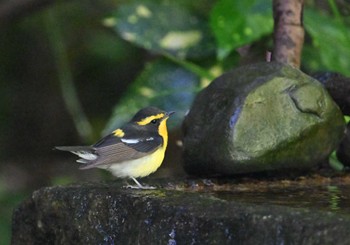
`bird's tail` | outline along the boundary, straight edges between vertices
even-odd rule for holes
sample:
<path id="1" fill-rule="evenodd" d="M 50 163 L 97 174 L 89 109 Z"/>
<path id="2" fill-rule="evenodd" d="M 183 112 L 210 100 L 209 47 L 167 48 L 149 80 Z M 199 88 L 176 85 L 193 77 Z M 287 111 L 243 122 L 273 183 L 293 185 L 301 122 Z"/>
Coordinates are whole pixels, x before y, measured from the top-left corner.
<path id="1" fill-rule="evenodd" d="M 57 146 L 53 149 L 55 149 L 63 151 L 67 151 L 72 153 L 80 157 L 81 158 L 77 160 L 77 162 L 85 164 L 90 164 L 95 160 L 96 160 L 98 156 L 96 153 L 94 148 L 90 146 Z"/>

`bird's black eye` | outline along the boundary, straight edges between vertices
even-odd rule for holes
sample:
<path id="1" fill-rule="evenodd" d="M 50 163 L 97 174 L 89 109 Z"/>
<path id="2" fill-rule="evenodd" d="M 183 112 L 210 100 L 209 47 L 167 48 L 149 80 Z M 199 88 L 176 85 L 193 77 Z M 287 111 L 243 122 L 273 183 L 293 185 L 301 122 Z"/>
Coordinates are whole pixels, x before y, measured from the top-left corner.
<path id="1" fill-rule="evenodd" d="M 159 121 L 157 119 L 153 119 L 151 122 L 153 124 L 155 124 Z"/>

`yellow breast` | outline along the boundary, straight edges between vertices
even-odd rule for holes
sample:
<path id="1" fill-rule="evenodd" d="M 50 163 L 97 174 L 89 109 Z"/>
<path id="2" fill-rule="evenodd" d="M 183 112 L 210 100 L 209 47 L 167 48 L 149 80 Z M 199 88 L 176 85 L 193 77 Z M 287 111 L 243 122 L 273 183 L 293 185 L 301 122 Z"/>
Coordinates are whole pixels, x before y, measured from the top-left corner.
<path id="1" fill-rule="evenodd" d="M 120 163 L 112 164 L 106 168 L 107 167 L 103 167 L 111 172 L 114 176 L 123 178 L 128 177 L 135 177 L 133 178 L 143 177 L 147 176 L 156 171 L 160 166 L 163 161 L 165 153 L 165 148 L 163 146 L 151 154 L 138 159 L 127 161 Z"/>

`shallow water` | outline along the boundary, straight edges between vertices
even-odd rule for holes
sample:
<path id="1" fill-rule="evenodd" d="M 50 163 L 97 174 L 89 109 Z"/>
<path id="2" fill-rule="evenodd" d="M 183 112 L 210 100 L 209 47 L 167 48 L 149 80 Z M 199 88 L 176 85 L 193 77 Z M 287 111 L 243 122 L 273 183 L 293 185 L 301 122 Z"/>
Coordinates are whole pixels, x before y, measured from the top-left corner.
<path id="1" fill-rule="evenodd" d="M 213 195 L 218 198 L 226 200 L 234 200 L 240 202 L 254 204 L 274 205 L 285 206 L 296 208 L 305 208 L 316 209 L 350 215 L 350 186 L 341 186 L 329 185 L 325 186 L 312 188 L 289 188 L 281 190 L 273 190 L 266 192 L 232 192 L 226 191 L 214 192 Z"/>

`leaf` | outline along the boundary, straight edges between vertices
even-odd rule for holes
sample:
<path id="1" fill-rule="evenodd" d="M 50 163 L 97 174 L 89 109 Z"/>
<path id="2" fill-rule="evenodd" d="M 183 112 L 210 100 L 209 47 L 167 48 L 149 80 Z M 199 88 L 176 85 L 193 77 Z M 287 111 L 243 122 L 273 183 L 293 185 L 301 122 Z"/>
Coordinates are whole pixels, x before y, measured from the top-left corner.
<path id="1" fill-rule="evenodd" d="M 350 123 L 350 116 L 346 115 L 345 114 L 344 119 L 346 124 Z"/>
<path id="2" fill-rule="evenodd" d="M 313 57 L 303 56 L 305 65 L 310 67 L 309 63 L 315 68 L 338 72 L 348 76 L 350 75 L 350 35 L 347 29 L 343 24 L 331 17 L 319 11 L 316 11 L 312 9 L 307 9 L 304 16 L 305 28 L 312 38 L 313 52 L 318 53 L 313 56 L 321 60 L 314 60 Z M 319 67 L 315 66 L 319 63 Z"/>
<path id="3" fill-rule="evenodd" d="M 271 11 L 272 5 L 271 1 L 261 0 L 248 0 L 244 1 L 224 0 L 219 0 L 211 12 L 210 21 L 211 27 L 216 39 L 218 47 L 217 54 L 219 59 L 221 60 L 228 56 L 231 51 L 239 47 L 257 40 L 264 35 L 272 32 L 273 24 L 272 12 Z"/>
<path id="4" fill-rule="evenodd" d="M 140 1 L 135 2 L 122 5 L 118 10 L 116 14 L 116 18 L 114 22 L 109 21 L 119 34 L 126 40 L 150 51 L 158 53 L 167 52 L 172 55 L 182 58 L 194 58 L 207 56 L 215 52 L 215 44 L 209 28 L 205 22 L 198 17 L 189 13 L 186 9 L 171 2 L 159 3 Z"/>
<path id="5" fill-rule="evenodd" d="M 330 165 L 334 170 L 341 171 L 344 169 L 344 165 L 340 162 L 336 155 L 336 151 L 333 151 L 329 157 L 329 163 Z"/>
<path id="6" fill-rule="evenodd" d="M 200 81 L 199 77 L 179 66 L 171 62 L 161 59 L 161 60 L 148 64 L 144 71 L 139 76 L 129 88 L 125 94 L 118 103 L 114 109 L 113 114 L 106 127 L 103 133 L 108 133 L 124 124 L 140 109 L 149 106 L 155 106 L 166 111 L 176 111 L 169 121 L 169 128 L 179 126 L 182 121 L 185 114 L 189 109 L 196 94 L 200 88 Z"/>

